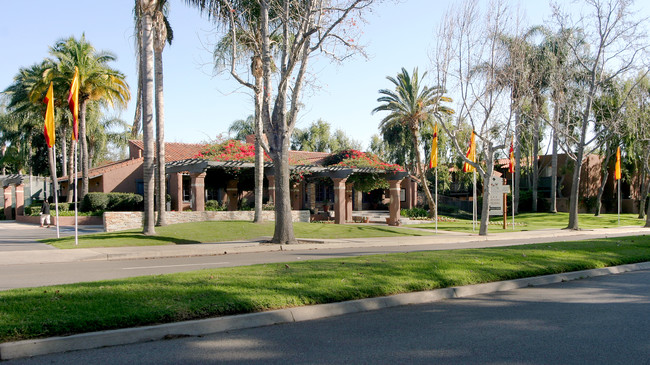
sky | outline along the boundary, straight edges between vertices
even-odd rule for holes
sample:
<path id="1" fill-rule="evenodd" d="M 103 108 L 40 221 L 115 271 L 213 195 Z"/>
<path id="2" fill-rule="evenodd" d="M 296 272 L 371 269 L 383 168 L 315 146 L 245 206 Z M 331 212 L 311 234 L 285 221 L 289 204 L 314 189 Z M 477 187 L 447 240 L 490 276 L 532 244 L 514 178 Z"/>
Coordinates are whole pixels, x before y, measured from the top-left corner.
<path id="1" fill-rule="evenodd" d="M 431 69 L 430 50 L 435 44 L 436 31 L 445 11 L 454 0 L 386 0 L 375 5 L 372 12 L 365 15 L 366 23 L 360 26 L 363 33 L 360 42 L 367 45 L 368 59 L 357 56 L 338 65 L 323 59 L 316 59 L 311 70 L 318 82 L 305 93 L 297 127 L 303 129 L 319 119 L 329 122 L 334 129 L 340 129 L 367 148 L 372 135 L 377 133 L 382 114 L 371 115 L 371 110 L 378 106 L 378 90 L 392 87 L 386 76 L 395 76 L 403 67 L 410 71 L 417 66 L 421 72 Z M 213 25 L 203 18 L 196 9 L 188 7 L 182 0 L 170 0 L 169 19 L 174 32 L 174 43 L 164 49 L 164 62 L 165 140 L 170 142 L 201 143 L 215 138 L 218 134 L 225 133 L 232 122 L 252 114 L 253 102 L 249 92 L 225 73 L 214 75 L 212 63 L 212 46 L 218 35 Z M 58 40 L 72 36 L 78 38 L 83 34 L 96 49 L 113 52 L 118 60 L 110 65 L 125 74 L 134 95 L 137 79 L 133 33 L 133 0 L 115 0 L 103 2 L 72 0 L 46 1 L 42 0 L 24 1 L 0 0 L 0 91 L 9 86 L 20 67 L 27 67 L 48 57 L 48 49 Z M 546 1 L 522 0 L 521 4 L 513 0 L 510 6 L 522 8 L 530 25 L 542 23 L 550 14 L 550 7 Z M 135 102 L 131 100 L 127 109 L 113 113 L 131 125 L 133 119 Z"/>

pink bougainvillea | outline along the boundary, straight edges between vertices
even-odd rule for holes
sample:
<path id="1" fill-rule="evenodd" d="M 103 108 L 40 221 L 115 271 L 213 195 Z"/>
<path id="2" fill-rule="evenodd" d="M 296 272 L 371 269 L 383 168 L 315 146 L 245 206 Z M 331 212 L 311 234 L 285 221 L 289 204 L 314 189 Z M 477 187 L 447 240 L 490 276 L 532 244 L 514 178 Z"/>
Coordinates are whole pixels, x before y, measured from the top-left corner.
<path id="1" fill-rule="evenodd" d="M 391 164 L 381 161 L 378 156 L 370 153 L 366 153 L 356 150 L 350 149 L 348 150 L 344 150 L 329 156 L 326 162 L 326 165 L 335 166 L 339 166 L 355 168 L 371 168 L 388 171 L 405 171 L 403 167 L 397 164 Z"/>
<path id="2" fill-rule="evenodd" d="M 254 144 L 250 144 L 235 140 L 229 140 L 215 144 L 208 145 L 201 151 L 192 158 L 206 159 L 216 161 L 230 161 L 253 162 L 255 158 L 255 148 Z M 265 152 L 264 159 L 266 161 L 270 161 L 270 157 Z"/>

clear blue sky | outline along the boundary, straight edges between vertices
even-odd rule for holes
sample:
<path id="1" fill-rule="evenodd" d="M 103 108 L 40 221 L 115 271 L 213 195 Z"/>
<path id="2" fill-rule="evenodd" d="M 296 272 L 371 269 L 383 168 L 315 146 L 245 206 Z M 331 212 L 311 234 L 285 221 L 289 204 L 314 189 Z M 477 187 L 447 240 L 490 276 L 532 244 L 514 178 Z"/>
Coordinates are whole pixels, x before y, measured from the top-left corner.
<path id="1" fill-rule="evenodd" d="M 422 71 L 430 69 L 429 50 L 435 43 L 435 30 L 451 0 L 405 0 L 398 2 L 389 0 L 375 5 L 374 11 L 366 16 L 367 24 L 362 25 L 363 35 L 360 43 L 367 44 L 368 60 L 358 56 L 339 65 L 319 61 L 312 70 L 318 77 L 318 87 L 307 91 L 307 96 L 303 101 L 305 105 L 299 117 L 298 127 L 303 128 L 320 118 L 367 146 L 371 135 L 375 133 L 382 115 L 371 115 L 371 110 L 377 106 L 378 89 L 391 87 L 385 76 L 396 75 L 402 66 L 409 70 L 417 66 Z M 188 8 L 181 0 L 171 0 L 170 21 L 174 31 L 174 43 L 164 51 L 165 73 L 165 132 L 167 141 L 195 143 L 207 140 L 225 132 L 232 121 L 244 118 L 252 113 L 252 101 L 247 90 L 242 88 L 226 74 L 213 76 L 210 47 L 216 36 L 213 26 L 202 18 L 194 8 Z M 0 91 L 9 85 L 20 67 L 29 66 L 48 56 L 48 48 L 60 39 L 85 33 L 86 37 L 97 49 L 110 51 L 117 55 L 118 60 L 112 65 L 127 76 L 127 81 L 135 94 L 136 78 L 133 38 L 133 0 L 115 0 L 107 2 L 62 0 L 54 1 L 35 0 L 31 1 L 3 1 L 0 5 L 0 47 L 3 51 L 0 61 Z M 550 8 L 545 1 L 523 1 L 521 6 L 526 10 L 530 24 L 539 24 L 550 12 Z M 128 109 L 116 113 L 130 124 L 133 118 L 134 101 L 130 101 Z"/>

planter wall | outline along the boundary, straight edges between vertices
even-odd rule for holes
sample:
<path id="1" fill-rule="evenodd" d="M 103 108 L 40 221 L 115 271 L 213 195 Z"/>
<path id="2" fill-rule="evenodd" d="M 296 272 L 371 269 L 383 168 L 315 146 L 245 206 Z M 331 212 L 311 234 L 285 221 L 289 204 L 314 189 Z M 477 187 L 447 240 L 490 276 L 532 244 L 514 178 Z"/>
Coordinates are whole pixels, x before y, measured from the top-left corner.
<path id="1" fill-rule="evenodd" d="M 78 225 L 103 225 L 103 218 L 98 216 L 78 216 Z M 40 216 L 25 216 L 21 215 L 16 217 L 16 222 L 21 223 L 36 224 L 40 224 Z M 59 216 L 59 226 L 74 226 L 75 224 L 74 220 L 75 216 Z M 56 219 L 52 214 L 50 221 L 52 225 L 55 225 Z"/>
<path id="2" fill-rule="evenodd" d="M 230 221 L 235 220 L 252 221 L 254 217 L 254 211 L 187 211 L 185 212 L 167 212 L 166 218 L 168 224 L 184 223 L 206 221 Z M 130 229 L 142 229 L 143 212 L 105 212 L 103 218 L 104 228 L 105 232 L 111 232 Z M 307 210 L 292 210 L 293 222 L 310 222 L 310 212 Z M 263 220 L 274 221 L 275 215 L 274 211 L 262 211 Z"/>

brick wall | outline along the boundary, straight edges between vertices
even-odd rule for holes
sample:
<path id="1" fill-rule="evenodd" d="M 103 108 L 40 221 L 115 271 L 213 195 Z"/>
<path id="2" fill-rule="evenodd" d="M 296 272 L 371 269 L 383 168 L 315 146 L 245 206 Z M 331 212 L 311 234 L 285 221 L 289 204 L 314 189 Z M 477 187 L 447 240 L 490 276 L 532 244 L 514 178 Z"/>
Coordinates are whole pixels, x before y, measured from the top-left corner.
<path id="1" fill-rule="evenodd" d="M 252 221 L 254 217 L 254 211 L 191 211 L 189 212 L 167 212 L 166 218 L 168 224 L 184 223 L 204 221 L 218 221 L 235 220 Z M 105 232 L 111 232 L 130 229 L 138 229 L 142 228 L 143 212 L 105 212 L 103 219 L 104 228 Z M 294 222 L 310 222 L 310 212 L 307 210 L 293 210 L 292 214 Z M 274 221 L 274 211 L 262 211 L 263 220 Z"/>

